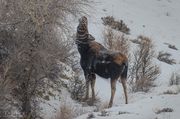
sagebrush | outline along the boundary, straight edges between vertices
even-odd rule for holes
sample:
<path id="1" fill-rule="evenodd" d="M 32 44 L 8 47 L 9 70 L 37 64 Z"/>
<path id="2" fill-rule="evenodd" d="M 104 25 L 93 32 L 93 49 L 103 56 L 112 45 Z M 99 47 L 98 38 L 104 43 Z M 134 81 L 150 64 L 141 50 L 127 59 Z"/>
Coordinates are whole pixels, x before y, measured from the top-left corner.
<path id="1" fill-rule="evenodd" d="M 130 79 L 130 90 L 134 92 L 141 91 L 145 92 L 149 91 L 151 87 L 155 86 L 154 84 L 154 80 L 156 80 L 160 73 L 160 71 L 159 67 L 152 62 L 155 52 L 153 48 L 153 44 L 151 39 L 147 37 L 143 36 L 139 36 L 138 39 L 140 39 L 140 44 L 138 45 L 136 50 L 134 50 L 133 54 L 133 58 L 130 69 L 129 71 L 130 71 L 129 75 Z"/>
<path id="2" fill-rule="evenodd" d="M 125 24 L 123 20 L 119 20 L 119 21 L 114 19 L 114 17 L 112 16 L 108 16 L 100 18 L 102 19 L 104 25 L 110 26 L 111 28 L 116 30 L 119 31 L 120 31 L 126 34 L 130 34 L 130 30 L 126 24 Z"/>

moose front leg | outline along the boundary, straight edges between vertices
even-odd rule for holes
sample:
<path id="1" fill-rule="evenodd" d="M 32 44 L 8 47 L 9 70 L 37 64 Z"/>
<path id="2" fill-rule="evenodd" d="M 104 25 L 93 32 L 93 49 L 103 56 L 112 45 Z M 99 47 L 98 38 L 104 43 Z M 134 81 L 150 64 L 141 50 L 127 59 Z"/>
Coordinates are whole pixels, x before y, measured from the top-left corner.
<path id="1" fill-rule="evenodd" d="M 88 78 L 86 78 L 86 86 L 85 84 L 86 89 L 85 100 L 89 99 L 89 84 L 90 82 Z"/>
<path id="2" fill-rule="evenodd" d="M 95 98 L 95 91 L 94 86 L 95 88 L 96 75 L 95 74 L 91 74 L 89 78 L 91 82 L 92 95 L 92 99 L 94 102 Z"/>

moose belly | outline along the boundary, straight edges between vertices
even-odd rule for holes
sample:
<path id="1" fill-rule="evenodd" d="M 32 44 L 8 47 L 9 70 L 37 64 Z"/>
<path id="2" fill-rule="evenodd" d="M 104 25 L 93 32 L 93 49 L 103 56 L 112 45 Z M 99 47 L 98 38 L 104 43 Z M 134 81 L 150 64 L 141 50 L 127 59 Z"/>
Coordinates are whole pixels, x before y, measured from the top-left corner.
<path id="1" fill-rule="evenodd" d="M 110 78 L 110 74 L 109 67 L 108 65 L 110 64 L 101 63 L 97 63 L 94 70 L 95 70 L 95 73 L 100 76 L 104 78 Z"/>
<path id="2" fill-rule="evenodd" d="M 104 78 L 110 78 L 114 79 L 118 78 L 121 74 L 123 69 L 123 66 L 120 66 L 114 63 L 96 63 L 94 66 L 94 70 L 96 74 Z"/>

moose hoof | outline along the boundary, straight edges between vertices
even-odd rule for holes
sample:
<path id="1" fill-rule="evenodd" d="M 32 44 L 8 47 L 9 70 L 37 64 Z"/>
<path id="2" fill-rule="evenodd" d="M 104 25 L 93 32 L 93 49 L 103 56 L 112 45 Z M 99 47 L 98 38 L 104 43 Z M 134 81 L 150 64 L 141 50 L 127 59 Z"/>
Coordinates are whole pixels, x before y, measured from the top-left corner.
<path id="1" fill-rule="evenodd" d="M 112 106 L 112 104 L 110 104 L 109 103 L 108 108 L 111 108 Z"/>

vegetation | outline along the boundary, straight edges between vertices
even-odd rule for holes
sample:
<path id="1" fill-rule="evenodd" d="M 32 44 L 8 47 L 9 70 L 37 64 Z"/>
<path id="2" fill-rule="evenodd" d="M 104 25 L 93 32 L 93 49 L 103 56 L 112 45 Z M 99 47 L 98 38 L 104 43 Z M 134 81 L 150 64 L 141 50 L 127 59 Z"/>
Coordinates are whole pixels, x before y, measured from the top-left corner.
<path id="1" fill-rule="evenodd" d="M 121 31 L 122 33 L 129 34 L 130 32 L 130 30 L 127 26 L 123 21 L 123 20 L 118 21 L 113 18 L 115 17 L 111 16 L 106 16 L 108 17 L 103 17 L 101 18 L 103 22 L 104 25 L 106 26 L 106 25 L 112 28 L 113 29 L 118 30 L 116 31 Z"/>
<path id="2" fill-rule="evenodd" d="M 49 101 L 49 97 L 47 94 L 49 88 L 57 89 L 60 93 L 61 86 L 62 88 L 61 82 L 58 78 L 57 71 L 62 71 L 56 67 L 58 61 L 71 64 L 72 65 L 74 53 L 71 49 L 72 48 L 71 31 L 71 26 L 69 23 L 69 18 L 77 17 L 78 15 L 83 14 L 84 9 L 82 9 L 86 7 L 91 3 L 87 0 L 22 0 L 18 0 L 14 1 L 10 0 L 1 0 L 0 3 L 0 64 L 1 91 L 0 89 L 1 96 L 0 105 L 6 105 L 7 108 L 1 107 L 0 106 L 0 110 L 10 111 L 17 110 L 23 118 L 33 119 L 38 118 L 42 118 L 40 109 L 39 104 L 40 99 L 44 98 Z M 6 119 L 7 118 L 12 115 L 6 115 Z"/>
<path id="3" fill-rule="evenodd" d="M 176 64 L 175 60 L 169 57 L 171 57 L 171 54 L 166 52 L 161 52 L 163 51 L 159 52 L 157 59 L 160 61 L 164 62 L 171 65 L 174 64 Z"/>
<path id="4" fill-rule="evenodd" d="M 150 90 L 150 88 L 154 86 L 154 81 L 158 76 L 160 73 L 159 67 L 158 66 L 153 64 L 152 61 L 152 60 L 154 56 L 154 51 L 152 42 L 150 38 L 144 36 L 140 36 L 137 38 L 141 40 L 140 41 L 139 47 L 135 50 L 133 54 L 133 58 L 134 58 L 130 68 L 130 76 L 129 76 L 131 80 L 130 81 L 130 88 L 132 92 L 134 92 L 141 91 L 146 92 Z"/>

